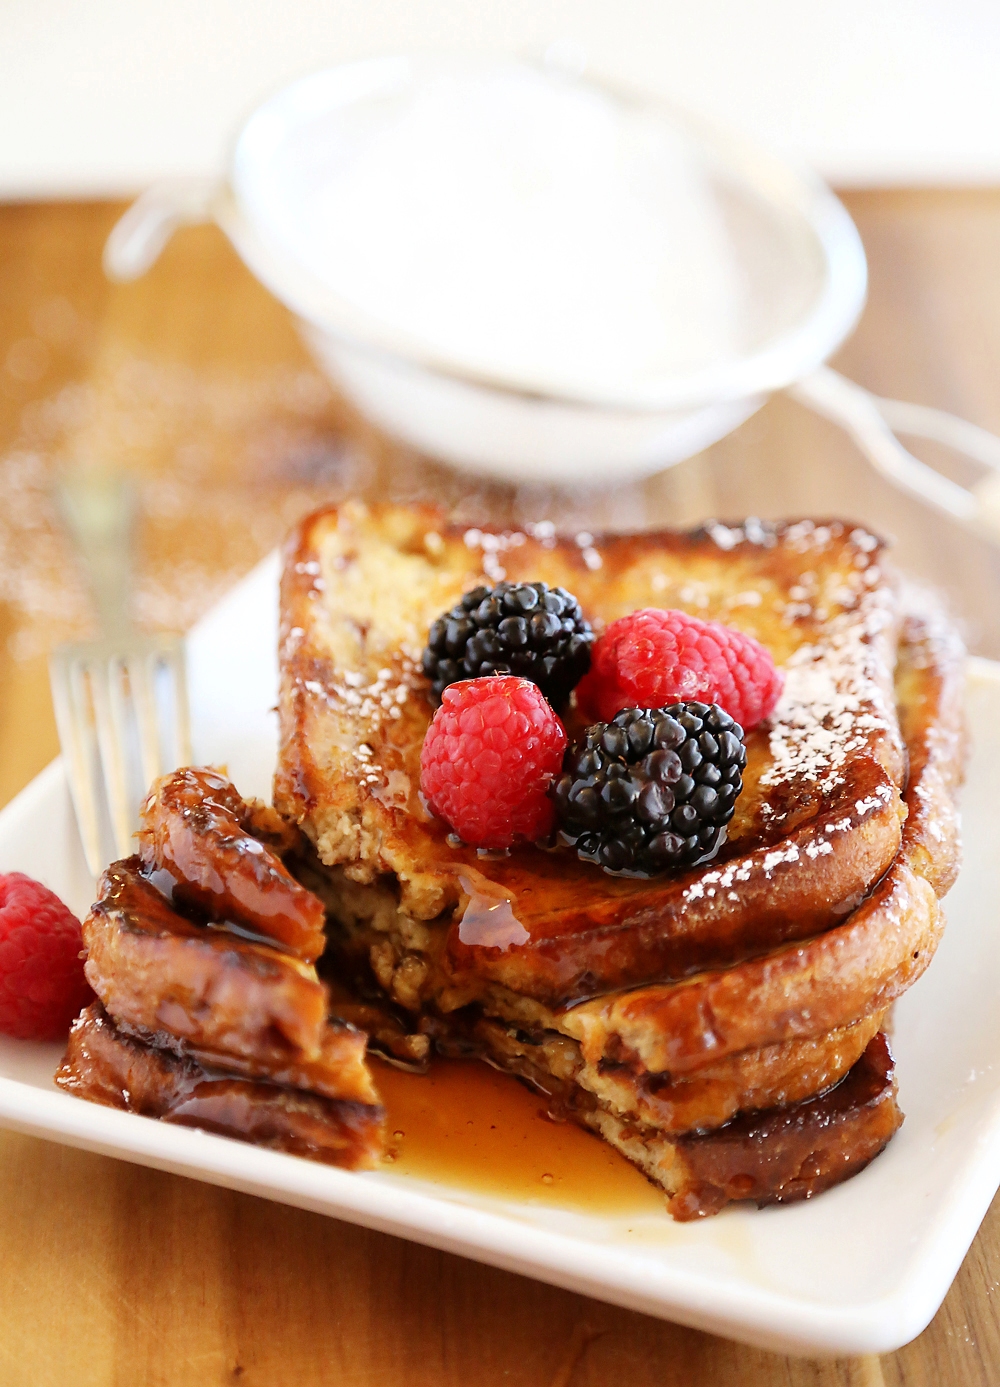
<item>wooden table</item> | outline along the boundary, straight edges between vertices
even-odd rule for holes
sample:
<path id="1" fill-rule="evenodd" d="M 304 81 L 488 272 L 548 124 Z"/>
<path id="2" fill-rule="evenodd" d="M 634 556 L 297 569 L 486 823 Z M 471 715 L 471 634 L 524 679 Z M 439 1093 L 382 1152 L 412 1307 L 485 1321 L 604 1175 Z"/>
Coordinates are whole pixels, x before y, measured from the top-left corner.
<path id="1" fill-rule="evenodd" d="M 86 601 L 46 496 L 59 469 L 121 467 L 139 480 L 143 513 L 136 611 L 149 626 L 185 626 L 277 540 L 293 519 L 321 499 L 351 490 L 442 495 L 469 517 L 557 518 L 580 526 L 683 523 L 711 515 L 848 514 L 896 536 L 903 564 L 947 593 L 976 651 L 1000 657 L 1000 556 L 876 479 L 837 431 L 779 398 L 713 450 L 641 486 L 563 497 L 544 491 L 473 487 L 381 439 L 332 395 L 311 366 L 284 311 L 255 284 L 213 229 L 183 231 L 144 282 L 114 288 L 100 274 L 100 250 L 119 207 L 99 204 L 7 207 L 0 216 L 0 803 L 13 796 L 57 751 L 44 663 L 47 647 L 90 619 Z M 810 1364 L 748 1349 L 338 1222 L 22 1136 L 0 1132 L 0 1382 L 6 1387 L 166 1387 L 230 1383 L 276 1387 L 462 1384 L 495 1387 L 709 1387 L 990 1387 L 1000 1381 L 1000 1348 L 994 1298 L 1000 1285 L 1000 1204 L 994 1205 L 938 1317 L 917 1342 L 884 1358 Z M 1000 432 L 1000 192 L 936 193 L 861 193 L 848 198 L 870 256 L 872 289 L 864 321 L 838 363 L 854 378 L 882 393 L 943 406 Z"/>

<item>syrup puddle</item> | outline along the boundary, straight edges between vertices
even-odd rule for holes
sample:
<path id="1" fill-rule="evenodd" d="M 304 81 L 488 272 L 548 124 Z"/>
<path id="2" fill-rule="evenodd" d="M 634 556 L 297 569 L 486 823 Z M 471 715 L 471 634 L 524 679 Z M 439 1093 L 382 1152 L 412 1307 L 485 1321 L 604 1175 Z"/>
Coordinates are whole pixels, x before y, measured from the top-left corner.
<path id="1" fill-rule="evenodd" d="M 604 1215 L 652 1215 L 669 1225 L 664 1196 L 635 1168 L 599 1138 L 570 1123 L 554 1123 L 546 1117 L 546 1099 L 478 1060 L 435 1060 L 426 1076 L 406 1073 L 381 1063 L 376 1062 L 376 1082 L 387 1108 L 390 1160 L 384 1168 L 396 1175 L 410 1176 L 505 1200 Z"/>

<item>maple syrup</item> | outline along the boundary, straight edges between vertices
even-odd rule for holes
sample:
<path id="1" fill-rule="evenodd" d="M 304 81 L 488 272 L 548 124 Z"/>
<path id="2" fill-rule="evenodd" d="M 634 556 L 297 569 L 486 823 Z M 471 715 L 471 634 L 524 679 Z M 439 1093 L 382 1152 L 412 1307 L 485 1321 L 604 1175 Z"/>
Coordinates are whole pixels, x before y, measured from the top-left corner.
<path id="1" fill-rule="evenodd" d="M 502 1199 L 543 1204 L 591 1213 L 664 1215 L 664 1196 L 633 1166 L 607 1144 L 571 1122 L 555 1122 L 547 1117 L 545 1098 L 478 1060 L 435 1059 L 426 1075 L 406 1073 L 373 1059 L 376 1083 L 386 1107 L 389 1158 L 384 1168 L 398 1174 L 437 1182 Z"/>

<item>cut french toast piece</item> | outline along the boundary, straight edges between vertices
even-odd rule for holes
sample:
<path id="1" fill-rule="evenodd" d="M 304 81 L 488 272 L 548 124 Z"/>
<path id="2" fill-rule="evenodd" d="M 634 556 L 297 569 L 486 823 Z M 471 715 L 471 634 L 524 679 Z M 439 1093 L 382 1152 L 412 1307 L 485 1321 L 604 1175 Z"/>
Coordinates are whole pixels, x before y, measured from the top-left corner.
<path id="1" fill-rule="evenodd" d="M 323 1068 L 327 1091 L 315 1086 L 313 1074 L 288 1068 L 280 1079 L 248 1078 L 200 1058 L 152 1045 L 117 1028 L 100 1003 L 93 1003 L 73 1024 L 65 1057 L 54 1079 L 59 1088 L 88 1100 L 178 1124 L 194 1126 L 267 1147 L 354 1169 L 368 1169 L 376 1166 L 384 1146 L 384 1112 L 371 1085 L 348 1084 L 346 1093 L 331 1093 L 329 1075 L 338 1072 L 331 1062 Z M 341 1061 L 344 1047 L 333 1042 Z M 359 1038 L 363 1054 L 364 1036 Z"/>
<path id="2" fill-rule="evenodd" d="M 338 1016 L 329 1018 L 321 1030 L 318 1053 L 314 1059 L 308 1059 L 300 1052 L 262 1047 L 253 1055 L 240 1055 L 193 1045 L 166 1031 L 151 1032 L 120 1019 L 114 1023 L 121 1034 L 181 1059 L 190 1059 L 205 1068 L 247 1078 L 265 1080 L 281 1086 L 312 1092 L 327 1098 L 377 1106 L 380 1101 L 367 1061 L 367 1035 L 363 1029 Z"/>
<path id="3" fill-rule="evenodd" d="M 552 1118 L 573 1120 L 599 1134 L 664 1189 L 670 1214 L 681 1221 L 712 1215 L 729 1202 L 749 1199 L 761 1205 L 805 1199 L 858 1172 L 882 1150 L 904 1119 L 897 1105 L 893 1060 L 878 1016 L 826 1037 L 743 1055 L 671 1084 L 669 1075 L 637 1077 L 626 1070 L 605 1067 L 593 1089 L 583 1086 L 587 1076 L 572 1045 L 553 1032 L 534 1039 L 491 1018 L 455 1018 L 441 1045 L 446 1053 L 479 1054 L 495 1066 L 521 1078 L 547 1096 Z M 760 1105 L 739 1110 L 740 1099 Z"/>
<path id="4" fill-rule="evenodd" d="M 839 522 L 709 528 L 693 532 L 597 537 L 586 547 L 539 532 L 495 535 L 449 528 L 437 512 L 416 508 L 345 506 L 305 520 L 289 541 L 282 587 L 281 742 L 274 797 L 279 813 L 304 829 L 323 864 L 362 884 L 390 880 L 416 936 L 423 922 L 451 916 L 451 928 L 438 964 L 451 980 L 454 1008 L 498 988 L 551 1009 L 599 993 L 728 965 L 835 925 L 889 866 L 900 843 L 905 762 L 892 693 L 899 620 L 895 587 L 873 536 Z M 705 888 L 706 866 L 650 881 L 610 877 L 569 851 L 547 852 L 528 845 L 505 858 L 486 858 L 449 840 L 448 828 L 429 814 L 419 796 L 419 750 L 433 710 L 418 663 L 428 627 L 462 592 L 501 573 L 508 577 L 567 586 L 596 627 L 642 605 L 673 606 L 738 627 L 762 642 L 785 672 L 785 692 L 770 724 L 749 734 L 744 785 L 724 846 L 711 866 L 731 873 L 729 889 Z M 497 936 L 482 926 L 500 920 L 506 932 Z"/>
<path id="5" fill-rule="evenodd" d="M 152 1032 L 164 1031 L 197 1047 L 245 1057 L 266 1057 L 277 1062 L 299 1053 L 312 1060 L 318 1056 L 327 1013 L 327 994 L 313 966 L 269 946 L 180 916 L 160 891 L 142 873 L 137 857 L 112 864 L 100 879 L 98 900 L 82 924 L 87 954 L 85 976 L 114 1019 Z"/>
<path id="6" fill-rule="evenodd" d="M 180 904 L 193 907 L 211 921 L 240 924 L 272 939 L 307 962 L 313 962 L 325 949 L 324 916 L 321 904 L 290 875 L 278 853 L 294 848 L 294 832 L 269 807 L 244 800 L 227 777 L 210 767 L 186 767 L 159 778 L 151 787 L 140 812 L 139 855 L 145 868 L 165 874 L 170 893 Z"/>
<path id="7" fill-rule="evenodd" d="M 324 907 L 287 869 L 283 860 L 302 847 L 301 835 L 262 804 L 244 802 L 227 778 L 209 768 L 186 767 L 160 779 L 153 788 L 143 811 L 143 860 L 137 856 L 111 865 L 99 883 L 99 898 L 84 922 L 85 972 L 100 1000 L 78 1017 L 56 1083 L 67 1091 L 94 1101 L 353 1168 L 371 1168 L 384 1148 L 384 1114 L 366 1059 L 367 1035 L 345 1021 L 329 1019 L 330 992 L 304 954 L 315 955 L 325 935 Z"/>

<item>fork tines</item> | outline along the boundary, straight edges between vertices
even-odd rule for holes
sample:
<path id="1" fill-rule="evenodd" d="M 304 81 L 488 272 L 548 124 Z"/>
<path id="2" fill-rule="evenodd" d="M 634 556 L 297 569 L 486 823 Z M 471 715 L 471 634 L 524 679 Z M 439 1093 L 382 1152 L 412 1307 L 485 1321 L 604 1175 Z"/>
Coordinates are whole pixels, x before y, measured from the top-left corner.
<path id="1" fill-rule="evenodd" d="M 58 731 L 66 762 L 68 779 L 89 869 L 96 877 L 109 859 L 103 848 L 109 842 L 117 858 L 130 856 L 140 801 L 152 781 L 167 770 L 191 762 L 191 753 L 183 638 L 172 636 L 132 637 L 126 643 L 102 641 L 59 646 L 50 657 L 51 684 Z"/>

